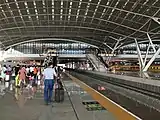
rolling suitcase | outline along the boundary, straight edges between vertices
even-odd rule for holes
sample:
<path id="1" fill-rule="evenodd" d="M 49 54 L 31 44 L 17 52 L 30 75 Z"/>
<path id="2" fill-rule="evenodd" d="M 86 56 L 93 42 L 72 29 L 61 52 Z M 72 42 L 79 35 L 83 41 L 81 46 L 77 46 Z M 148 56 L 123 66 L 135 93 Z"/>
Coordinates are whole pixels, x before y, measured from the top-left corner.
<path id="1" fill-rule="evenodd" d="M 55 86 L 55 101 L 58 102 L 63 102 L 64 100 L 64 89 L 61 81 L 60 80 L 58 81 L 57 82 Z"/>

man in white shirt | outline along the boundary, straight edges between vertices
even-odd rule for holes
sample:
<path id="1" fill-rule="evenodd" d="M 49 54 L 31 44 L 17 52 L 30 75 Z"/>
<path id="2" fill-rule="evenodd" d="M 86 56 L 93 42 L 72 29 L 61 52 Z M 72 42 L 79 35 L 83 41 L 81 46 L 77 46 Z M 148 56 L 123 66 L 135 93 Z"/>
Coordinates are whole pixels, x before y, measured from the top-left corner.
<path id="1" fill-rule="evenodd" d="M 53 64 L 51 63 L 49 63 L 47 68 L 45 69 L 44 70 L 44 74 L 43 72 L 44 78 L 44 99 L 47 106 L 49 102 L 50 103 L 52 98 L 53 90 L 54 83 L 55 79 L 54 81 L 54 76 L 57 77 L 57 75 L 54 68 L 53 69 Z"/>

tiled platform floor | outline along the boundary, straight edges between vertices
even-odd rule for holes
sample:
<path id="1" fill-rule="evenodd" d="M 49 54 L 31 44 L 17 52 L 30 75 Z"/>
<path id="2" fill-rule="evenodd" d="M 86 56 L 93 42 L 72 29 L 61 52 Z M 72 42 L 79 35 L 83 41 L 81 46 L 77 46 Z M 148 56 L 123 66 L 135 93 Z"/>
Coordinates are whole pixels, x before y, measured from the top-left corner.
<path id="1" fill-rule="evenodd" d="M 107 111 L 108 110 L 98 111 L 87 111 L 83 105 L 82 106 L 82 102 L 87 100 L 91 100 L 93 99 L 76 84 L 71 81 L 68 77 L 64 75 L 63 77 L 63 81 L 65 85 L 65 87 L 69 94 L 65 91 L 65 99 L 63 103 L 57 103 L 53 102 L 51 105 L 45 106 L 43 100 L 43 92 L 39 90 L 38 91 L 36 95 L 33 99 L 27 99 L 27 95 L 25 94 L 19 96 L 18 99 L 20 100 L 16 100 L 15 97 L 14 92 L 7 92 L 4 96 L 0 98 L 0 119 L 7 120 L 56 120 L 77 120 L 75 112 L 76 112 L 78 117 L 79 117 L 79 120 L 115 120 L 115 119 L 112 114 Z M 75 110 L 75 111 L 72 106 L 73 103 Z M 69 100 L 68 94 L 70 98 Z M 71 100 L 72 102 L 69 101 Z"/>

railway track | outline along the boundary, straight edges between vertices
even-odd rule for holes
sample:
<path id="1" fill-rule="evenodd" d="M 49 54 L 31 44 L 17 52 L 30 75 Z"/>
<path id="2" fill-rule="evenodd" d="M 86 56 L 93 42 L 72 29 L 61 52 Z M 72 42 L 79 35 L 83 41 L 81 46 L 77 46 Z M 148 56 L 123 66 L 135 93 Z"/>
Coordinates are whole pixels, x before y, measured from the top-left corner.
<path id="1" fill-rule="evenodd" d="M 89 73 L 85 74 L 87 73 L 83 73 L 83 75 L 87 75 L 87 76 L 97 80 L 112 84 L 113 85 L 125 88 L 139 93 L 152 97 L 156 99 L 160 100 L 160 94 L 152 91 L 146 90 L 142 88 L 134 87 L 130 85 L 119 83 L 121 82 L 116 82 L 111 80 L 105 79 L 107 78 L 102 77 L 99 75 L 87 74 Z"/>
<path id="2" fill-rule="evenodd" d="M 73 72 L 69 73 L 71 74 L 79 79 L 85 83 L 98 91 L 97 87 L 99 85 L 100 85 L 107 88 L 103 91 L 99 91 L 100 92 L 104 95 L 108 97 L 110 99 L 114 101 L 118 104 L 130 111 L 141 118 L 145 120 L 149 120 L 153 119 L 155 120 L 159 120 L 160 116 L 160 95 L 156 93 L 152 93 L 151 91 L 147 91 L 143 89 L 141 89 L 128 85 L 113 81 L 107 79 L 103 76 L 99 76 L 95 74 L 90 74 L 83 72 L 84 73 L 79 72 L 75 71 L 77 72 Z"/>

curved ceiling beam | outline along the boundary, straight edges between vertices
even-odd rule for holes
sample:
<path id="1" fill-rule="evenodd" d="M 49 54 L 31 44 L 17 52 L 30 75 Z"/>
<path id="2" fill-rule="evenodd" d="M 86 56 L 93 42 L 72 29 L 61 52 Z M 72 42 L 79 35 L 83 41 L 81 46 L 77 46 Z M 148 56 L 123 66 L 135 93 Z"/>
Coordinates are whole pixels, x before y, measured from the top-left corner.
<path id="1" fill-rule="evenodd" d="M 149 21 L 153 19 L 153 17 L 155 17 L 156 14 L 159 13 L 160 12 L 160 8 L 158 11 L 157 10 L 155 14 L 154 12 L 154 15 L 151 15 L 153 16 L 149 19 L 148 19 L 146 23 L 137 30 L 143 29 L 142 28 L 146 25 L 147 25 Z M 121 41 L 126 40 L 124 39 L 128 38 L 136 33 L 138 31 L 134 32 L 131 34 L 122 39 Z M 160 34 L 160 33 L 159 32 L 159 34 Z"/>
<path id="2" fill-rule="evenodd" d="M 101 2 L 90 1 L 76 0 L 78 1 L 72 0 L 73 1 L 64 0 L 62 1 L 57 1 L 57 4 L 53 5 L 55 6 L 59 6 L 58 3 L 59 3 L 63 2 L 66 7 L 62 8 L 60 7 L 59 10 L 63 8 L 63 13 L 58 12 L 58 14 L 54 13 L 54 15 L 60 15 L 61 14 L 64 18 L 65 16 L 65 20 L 68 24 L 64 23 L 64 26 L 60 26 L 67 29 L 68 27 L 72 28 L 68 30 L 73 31 L 75 27 L 71 27 L 75 25 L 73 25 L 69 26 L 69 21 L 76 16 L 80 17 L 82 23 L 80 25 L 76 25 L 77 26 L 79 31 L 83 31 L 87 29 L 88 31 L 97 32 L 104 32 L 104 36 L 109 33 L 117 38 L 122 38 L 121 41 L 126 40 L 125 42 L 127 43 L 127 40 L 132 42 L 132 39 L 137 38 L 142 39 L 145 34 L 148 33 L 152 35 L 157 35 L 158 38 L 160 33 L 153 31 L 154 32 L 148 31 L 147 31 L 145 27 L 149 26 L 148 25 L 148 22 L 152 20 L 155 16 L 157 19 L 157 14 L 160 10 L 160 8 L 149 9 L 153 5 L 153 1 L 151 0 L 150 0 L 146 2 L 145 1 L 141 2 L 142 4 L 141 8 L 138 9 L 142 11 L 138 11 L 136 8 L 134 11 L 126 9 L 135 3 L 133 2 L 131 3 L 130 0 L 124 2 L 120 1 L 115 2 L 114 0 L 109 2 L 106 2 L 106 0 L 101 0 Z M 40 6 L 45 6 L 40 3 L 36 3 L 37 5 L 34 4 L 34 1 L 40 1 L 42 2 L 42 0 L 28 0 L 9 2 L 4 0 L 0 2 L 0 10 L 2 15 L 1 16 L 7 21 L 0 21 L 0 22 L 5 23 L 10 23 L 8 22 L 14 20 L 14 24 L 12 25 L 11 26 L 15 26 L 13 30 L 7 32 L 7 28 L 9 30 L 10 26 L 9 25 L 6 29 L 6 30 L 2 31 L 5 39 L 5 32 L 8 40 L 8 42 L 13 41 L 10 43 L 14 43 L 14 38 L 11 37 L 8 33 L 13 32 L 18 32 L 19 30 L 19 34 L 25 33 L 25 31 L 21 30 L 21 26 L 26 27 L 25 23 L 28 18 L 24 17 L 23 16 L 22 18 L 23 14 L 27 14 L 24 16 L 30 17 L 32 25 L 27 27 L 29 28 L 33 28 L 36 32 L 36 27 L 42 27 L 38 25 L 35 24 L 40 20 L 30 16 L 36 16 L 45 15 L 46 17 L 46 23 L 48 22 L 50 16 L 48 15 L 53 15 L 53 14 L 48 14 L 50 9 L 48 2 L 47 1 L 46 7 L 47 11 L 46 12 L 42 11 Z M 106 15 L 106 13 L 110 13 L 111 16 L 113 12 L 115 14 L 114 15 L 122 13 L 121 17 L 126 16 L 131 15 L 130 17 L 132 18 L 136 16 L 138 21 L 142 23 L 144 24 L 142 25 L 136 24 L 137 26 L 135 27 L 131 25 L 130 26 L 130 22 L 127 22 L 127 24 L 120 24 L 118 23 L 122 20 L 117 19 L 120 21 L 113 20 L 114 17 L 110 17 L 113 19 L 105 20 L 109 17 L 108 16 L 104 16 L 103 17 L 104 13 Z M 28 8 L 29 7 L 24 7 L 25 3 L 27 3 L 27 6 L 31 7 L 33 5 L 38 8 L 38 12 L 32 10 L 27 13 L 25 13 Z M 80 8 L 83 8 L 80 10 L 84 10 L 85 11 L 80 11 L 79 10 L 80 14 L 78 13 L 79 7 L 76 7 L 72 12 L 66 11 L 70 9 L 69 4 L 72 3 L 71 9 L 74 8 L 74 4 L 77 5 L 81 3 Z M 86 6 L 87 6 L 93 10 L 95 10 L 94 13 L 90 13 L 88 7 L 86 10 Z M 96 23 L 103 21 L 104 21 L 104 26 L 101 27 L 101 25 Z M 114 27 L 111 29 L 110 28 L 105 26 L 105 23 L 111 23 L 109 27 Z M 24 24 L 17 24 L 18 20 L 24 22 Z M 22 9 L 20 8 L 26 8 L 24 12 L 20 14 L 20 13 Z M 146 8 L 146 4 L 152 4 L 149 8 Z M 42 29 L 47 26 L 49 29 L 49 22 L 46 26 L 44 25 Z M 118 26 L 118 27 L 119 28 L 114 31 L 111 30 L 115 28 Z M 67 20 L 67 16 L 71 16 L 71 19 Z M 144 21 L 140 21 L 138 20 L 143 19 L 143 18 L 147 20 Z M 17 10 L 14 15 L 12 10 Z M 4 28 L 4 30 L 6 26 L 3 24 L 1 24 Z M 154 3 L 155 5 L 159 2 L 155 1 Z M 12 18 L 13 19 L 8 19 L 11 18 L 6 16 L 12 16 Z M 57 27 L 61 23 L 56 23 Z M 15 15 L 19 15 L 18 18 L 14 18 L 16 17 Z M 93 23 L 98 25 L 95 27 Z M 127 17 L 125 19 L 125 20 L 130 19 Z M 47 13 L 45 14 L 39 14 L 41 13 Z M 5 12 L 4 11 L 4 10 L 9 10 Z M 49 0 L 47 0 L 51 2 L 53 1 Z M 74 15 L 77 13 L 79 15 Z M 100 16 L 103 16 L 102 19 Z M 76 20 L 77 24 L 79 23 Z M 143 35 L 141 38 L 140 35 Z M 133 24 L 133 20 L 131 24 Z M 120 30 L 124 30 L 123 32 Z M 18 7 L 14 6 L 17 5 Z M 60 27 L 55 28 L 56 29 Z M 56 8 L 51 8 L 54 9 Z M 69 9 L 64 9 L 67 8 Z M 88 18 L 90 19 L 85 19 Z M 88 21 L 90 22 L 85 22 Z M 54 25 L 53 28 L 55 27 Z M 80 36 L 83 37 L 85 36 Z"/>
<path id="3" fill-rule="evenodd" d="M 50 41 L 54 40 L 63 41 L 68 41 L 73 42 L 86 44 L 93 47 L 98 48 L 97 46 L 87 43 L 76 40 L 67 39 L 53 38 L 44 38 L 40 39 L 32 39 L 25 41 L 19 42 L 9 46 L 8 45 L 6 49 L 8 49 L 8 48 L 22 44 L 30 42 L 43 41 L 50 40 Z"/>
<path id="4" fill-rule="evenodd" d="M 132 21 L 128 19 L 124 19 L 127 21 L 132 22 L 136 24 L 143 25 L 143 24 L 136 21 Z M 14 18 L 12 17 L 4 17 L 0 19 L 1 20 L 5 20 L 9 18 Z M 88 12 L 93 12 L 93 13 L 96 11 L 88 10 Z M 28 16 L 27 13 L 26 15 L 22 15 L 22 17 L 24 17 Z M 34 8 L 27 8 L 30 10 L 34 10 Z M 39 16 L 43 15 L 47 15 L 45 14 L 39 14 L 37 15 Z M 72 8 L 70 9 L 73 10 L 78 10 L 78 9 Z M 98 14 L 103 14 L 100 12 L 95 12 Z M 15 9 L 14 11 L 13 9 L 13 13 L 15 11 L 16 13 L 17 9 Z M 123 19 L 125 18 L 119 17 L 117 18 L 122 19 Z M 109 16 L 111 14 L 106 14 L 108 13 L 104 14 Z M 33 14 L 31 15 L 29 16 L 37 16 Z M 113 17 L 117 17 L 118 16 L 112 15 Z M 53 14 L 55 15 L 62 15 L 60 14 Z M 85 9 L 79 9 L 80 10 L 87 10 Z M 64 16 L 69 14 L 63 14 Z M 25 9 L 19 9 L 22 10 L 27 10 Z M 79 16 L 85 16 L 83 15 L 78 15 Z M 15 16 L 15 18 L 18 17 L 20 16 Z M 47 14 L 48 15 L 53 15 L 51 14 Z M 67 8 L 63 8 L 64 10 Z M 9 11 L 5 11 L 3 12 L 7 12 Z M 50 7 L 49 7 L 49 8 L 53 9 Z M 66 9 L 69 10 L 69 8 Z M 75 14 L 70 14 L 73 15 Z M 101 19 L 104 20 L 106 19 Z M 58 7 L 57 9 L 59 9 Z M 43 9 L 43 8 L 42 7 L 42 9 Z M 56 8 L 55 7 L 55 9 L 56 9 Z M 1 13 L 1 12 L 0 11 L 0 13 Z M 87 16 L 86 15 L 86 17 L 87 17 Z M 93 17 L 92 16 L 92 18 L 93 18 Z M 54 21 L 55 21 L 55 20 L 54 19 Z M 70 19 L 70 21 L 71 21 L 71 20 Z M 14 23 L 14 22 L 13 21 L 13 23 Z M 76 15 L 76 16 L 77 16 L 77 15 Z"/>
<path id="5" fill-rule="evenodd" d="M 143 40 L 145 41 L 140 41 L 137 43 L 142 43 L 149 42 L 149 40 Z M 160 40 L 151 40 L 154 42 L 160 42 Z"/>
<path id="6" fill-rule="evenodd" d="M 47 27 L 52 27 L 57 28 L 55 27 L 59 28 L 62 27 L 62 28 L 66 27 L 71 28 L 76 28 L 87 29 L 94 30 L 95 28 L 88 27 L 76 26 L 60 26 L 56 25 L 58 26 L 26 26 L 16 27 L 1 29 L 0 31 L 3 30 L 3 31 L 17 29 L 25 28 L 29 28 L 38 27 L 36 28 L 44 27 L 42 28 L 46 27 L 49 28 Z M 121 34 L 119 33 L 113 32 L 107 31 L 109 30 L 99 29 L 97 27 L 96 31 L 107 32 L 105 33 L 110 33 L 121 36 L 126 37 L 128 36 L 126 35 Z M 128 37 L 133 39 L 136 37 Z M 142 38 L 138 38 L 136 39 L 140 39 Z"/>
<path id="7" fill-rule="evenodd" d="M 68 22 L 68 20 L 53 20 L 55 21 L 51 20 L 48 20 L 48 22 Z M 1 24 L 0 25 L 4 25 L 5 26 L 6 25 L 7 26 L 15 24 L 15 22 L 11 22 L 6 24 L 5 23 Z M 76 21 L 70 20 L 70 22 L 77 23 L 82 23 L 81 21 Z M 98 25 L 94 23 L 86 22 L 84 21 L 83 23 L 87 23 L 87 24 L 90 23 L 92 25 Z M 41 22 L 46 22 L 46 20 L 38 20 Z M 23 23 L 23 21 L 18 21 L 20 22 L 16 22 L 18 23 L 16 24 Z M 118 25 L 118 23 L 111 21 L 108 22 L 114 22 L 112 23 Z M 104 27 L 104 25 L 99 25 L 99 27 Z M 136 28 L 132 28 L 130 26 L 129 29 L 133 29 L 133 30 Z M 107 22 L 107 21 L 103 19 L 102 21 Z M 123 27 L 125 27 L 125 26 L 126 25 L 120 25 Z M 24 21 L 27 22 L 33 22 L 31 21 Z M 137 23 L 137 24 L 142 25 L 142 24 Z M 37 15 L 33 15 L 31 16 L 35 16 Z M 127 25 L 126 28 L 129 27 Z M 73 15 L 73 16 L 77 16 L 75 15 Z M 59 13 L 58 15 L 60 15 Z M 92 18 L 91 16 L 90 18 Z M 68 15 L 68 14 L 67 13 L 67 15 Z M 28 16 L 28 15 L 27 14 L 27 16 Z M 83 15 L 83 17 L 84 17 L 84 16 Z M 11 18 L 12 18 L 12 17 L 11 16 Z M 7 19 L 7 18 L 6 17 L 6 19 Z M 142 30 L 142 32 L 143 32 L 143 31 Z M 144 32 L 145 32 L 145 31 L 144 30 Z M 71 15 L 71 16 L 72 16 L 72 15 Z"/>
<path id="8" fill-rule="evenodd" d="M 116 25 L 119 26 L 129 29 L 135 31 L 141 32 L 147 34 L 148 32 L 140 30 L 141 29 L 136 29 L 125 25 L 121 24 L 111 21 L 99 18 L 94 18 L 95 19 L 101 21 L 108 22 Z M 91 18 L 91 19 L 94 17 L 89 16 L 79 15 L 81 17 Z M 47 15 L 45 14 L 38 14 L 40 15 L 39 16 L 42 16 Z M 74 17 L 78 15 L 74 15 L 72 14 L 69 16 L 74 16 Z M 30 15 L 31 16 L 36 16 L 38 15 L 32 14 L 34 15 Z M 27 15 L 22 15 L 24 17 L 29 15 Z M 1 29 L 0 31 L 4 31 L 4 29 Z M 155 33 L 151 33 L 150 31 L 150 34 L 157 34 Z M 55 15 L 59 15 L 60 17 L 60 14 L 54 14 Z M 70 15 L 68 14 L 62 14 L 65 15 Z M 53 15 L 51 14 L 47 14 L 48 15 Z M 20 17 L 18 16 L 13 16 L 16 17 Z M 96 29 L 98 28 L 93 28 Z M 11 18 L 13 18 L 12 16 Z M 68 21 L 68 20 L 67 19 L 67 21 Z"/>

